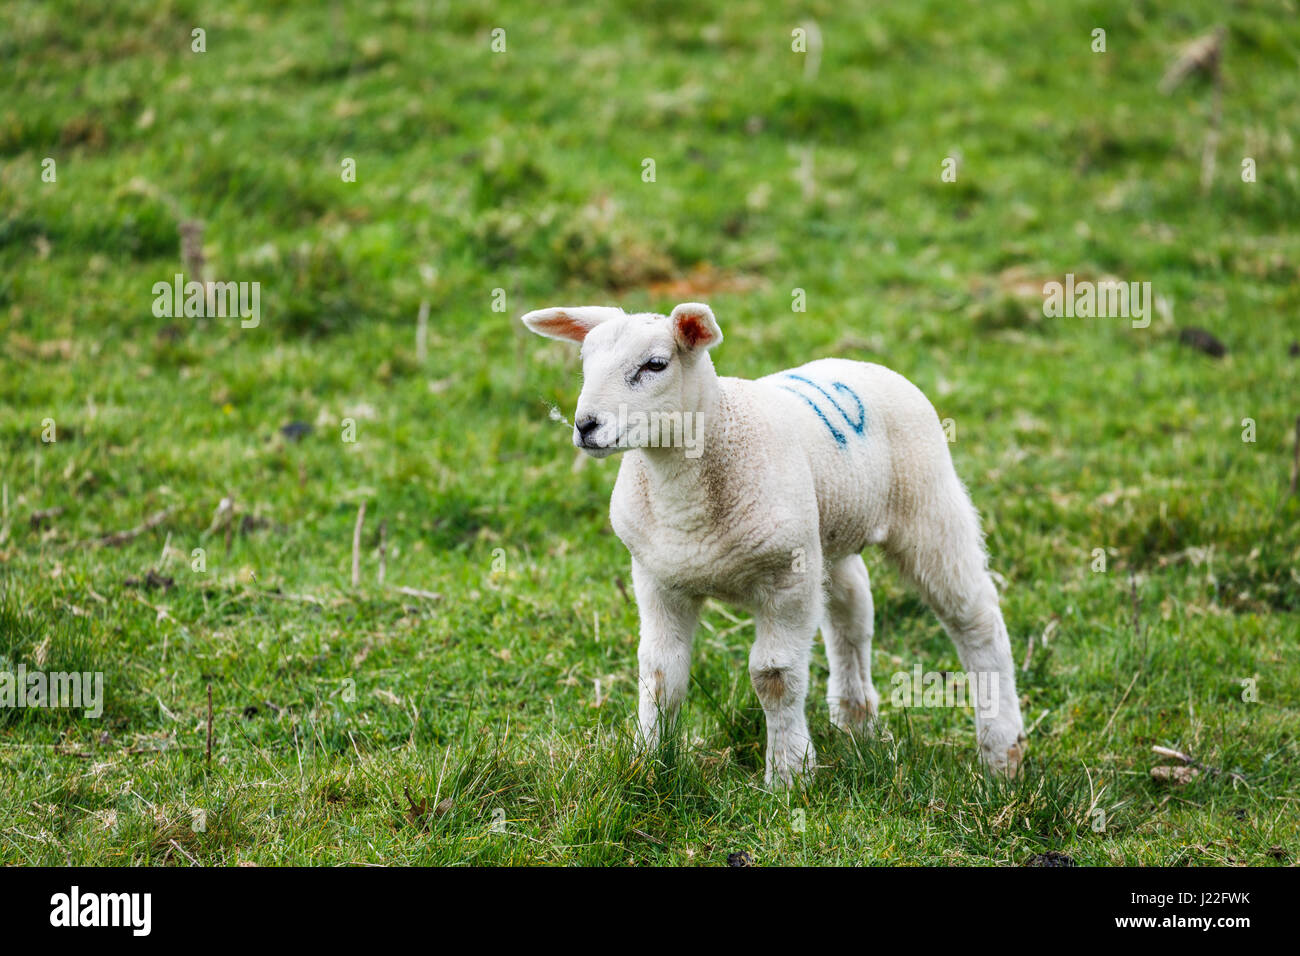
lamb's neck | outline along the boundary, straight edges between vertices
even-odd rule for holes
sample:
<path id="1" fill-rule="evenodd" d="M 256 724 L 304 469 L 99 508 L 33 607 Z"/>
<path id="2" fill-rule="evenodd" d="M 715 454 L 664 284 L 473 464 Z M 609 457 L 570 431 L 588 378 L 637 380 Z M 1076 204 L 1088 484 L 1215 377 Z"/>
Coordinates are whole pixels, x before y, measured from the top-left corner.
<path id="1" fill-rule="evenodd" d="M 667 445 L 634 449 L 633 453 L 641 456 L 650 481 L 652 498 L 656 501 L 698 502 L 705 499 L 705 482 L 715 481 L 726 455 L 722 445 L 725 440 L 724 420 L 727 400 L 716 375 L 710 367 L 683 416 L 683 434 L 690 437 L 689 447 Z"/>

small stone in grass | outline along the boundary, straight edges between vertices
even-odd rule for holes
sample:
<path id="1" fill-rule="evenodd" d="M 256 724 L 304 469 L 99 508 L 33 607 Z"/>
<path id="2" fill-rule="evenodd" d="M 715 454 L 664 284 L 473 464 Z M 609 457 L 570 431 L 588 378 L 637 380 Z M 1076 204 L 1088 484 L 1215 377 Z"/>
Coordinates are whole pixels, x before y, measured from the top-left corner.
<path id="1" fill-rule="evenodd" d="M 127 578 L 124 583 L 129 587 L 142 587 L 146 590 L 162 589 L 165 593 L 175 585 L 172 577 L 159 574 L 151 568 L 144 578 Z"/>
<path id="2" fill-rule="evenodd" d="M 752 866 L 752 859 L 746 850 L 728 854 L 727 861 L 728 867 L 747 867 Z"/>
<path id="3" fill-rule="evenodd" d="M 1026 865 L 1032 867 L 1074 867 L 1078 865 L 1069 855 L 1056 851 L 1047 851 L 1047 852 L 1035 855 L 1028 860 Z"/>
<path id="4" fill-rule="evenodd" d="M 1187 345 L 1215 358 L 1222 358 L 1227 352 L 1227 348 L 1218 338 L 1208 331 L 1197 327 L 1187 327 L 1180 330 L 1179 337 L 1180 343 Z"/>
<path id="5" fill-rule="evenodd" d="M 1184 785 L 1198 776 L 1200 771 L 1196 767 L 1186 766 L 1172 766 L 1162 765 L 1152 767 L 1150 773 L 1152 778 L 1158 781 L 1178 785 Z"/>
<path id="6" fill-rule="evenodd" d="M 312 432 L 313 428 L 310 424 L 300 421 L 291 421 L 280 428 L 281 434 L 287 439 L 291 441 L 298 441 Z"/>

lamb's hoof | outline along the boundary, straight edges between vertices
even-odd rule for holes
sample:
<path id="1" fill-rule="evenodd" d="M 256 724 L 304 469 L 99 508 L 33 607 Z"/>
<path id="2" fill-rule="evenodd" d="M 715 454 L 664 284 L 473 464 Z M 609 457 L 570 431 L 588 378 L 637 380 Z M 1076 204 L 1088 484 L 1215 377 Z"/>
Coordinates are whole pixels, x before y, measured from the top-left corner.
<path id="1" fill-rule="evenodd" d="M 875 707 L 868 701 L 859 701 L 843 698 L 827 698 L 831 723 L 842 731 L 856 737 L 874 738 L 880 736 L 880 728 Z"/>
<path id="2" fill-rule="evenodd" d="M 783 751 L 770 755 L 766 764 L 764 779 L 765 785 L 774 790 L 785 790 L 793 787 L 798 779 L 810 780 L 814 774 L 816 766 L 816 753 L 810 740 L 802 751 Z"/>
<path id="3" fill-rule="evenodd" d="M 1021 731 L 1016 738 L 1015 742 L 1005 747 L 990 747 L 987 743 L 983 748 L 982 756 L 986 765 L 990 771 L 1010 779 L 1016 778 L 1018 774 L 1027 749 L 1027 736 Z"/>

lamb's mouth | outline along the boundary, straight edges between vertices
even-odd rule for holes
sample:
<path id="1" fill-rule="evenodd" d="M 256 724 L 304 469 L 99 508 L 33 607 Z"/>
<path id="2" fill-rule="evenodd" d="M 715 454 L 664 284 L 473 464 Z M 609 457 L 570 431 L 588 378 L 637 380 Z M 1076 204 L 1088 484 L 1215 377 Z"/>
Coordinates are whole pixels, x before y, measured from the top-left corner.
<path id="1" fill-rule="evenodd" d="M 580 440 L 575 440 L 574 445 L 579 449 L 591 457 L 599 459 L 609 456 L 625 449 L 619 438 L 608 444 L 589 444 Z"/>

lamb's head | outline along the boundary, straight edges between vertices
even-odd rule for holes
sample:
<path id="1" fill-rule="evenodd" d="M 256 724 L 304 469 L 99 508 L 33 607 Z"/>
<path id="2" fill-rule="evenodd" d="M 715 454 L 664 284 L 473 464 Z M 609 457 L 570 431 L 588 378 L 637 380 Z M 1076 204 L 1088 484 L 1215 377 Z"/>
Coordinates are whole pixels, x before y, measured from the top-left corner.
<path id="1" fill-rule="evenodd" d="M 614 307 L 546 308 L 523 315 L 523 322 L 538 335 L 581 343 L 584 383 L 574 416 L 573 444 L 588 454 L 600 458 L 626 448 L 683 445 L 689 458 L 697 456 L 701 408 L 717 389 L 716 377 L 707 351 L 723 339 L 710 307 L 695 302 L 678 305 L 668 317 L 652 313 L 628 314 Z"/>

